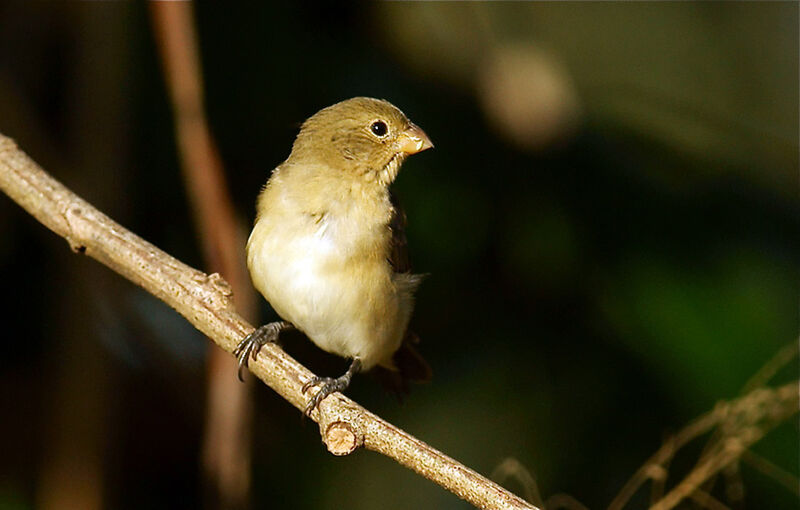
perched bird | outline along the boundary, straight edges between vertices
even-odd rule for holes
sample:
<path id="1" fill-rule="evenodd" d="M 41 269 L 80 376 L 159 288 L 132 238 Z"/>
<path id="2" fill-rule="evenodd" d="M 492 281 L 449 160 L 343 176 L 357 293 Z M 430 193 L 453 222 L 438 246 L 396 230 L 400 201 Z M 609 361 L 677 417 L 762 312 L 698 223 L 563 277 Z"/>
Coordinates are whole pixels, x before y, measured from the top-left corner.
<path id="1" fill-rule="evenodd" d="M 378 367 L 397 389 L 406 387 L 409 380 L 428 380 L 431 370 L 413 347 L 417 337 L 406 330 L 413 308 L 413 295 L 422 278 L 410 272 L 404 229 L 406 218 L 389 189 L 406 157 L 433 147 L 427 135 L 390 102 L 358 96 L 323 109 L 303 123 L 288 159 L 274 170 L 257 201 L 257 218 L 247 244 L 247 260 L 253 283 L 284 321 L 265 324 L 243 340 L 236 349 L 240 372 L 265 343 L 277 341 L 280 331 L 296 327 L 323 350 L 353 360 L 345 374 L 337 378 L 318 377 L 305 384 L 303 392 L 319 384 L 320 388 L 305 407 L 308 415 L 329 393 L 346 390 L 354 373 Z"/>

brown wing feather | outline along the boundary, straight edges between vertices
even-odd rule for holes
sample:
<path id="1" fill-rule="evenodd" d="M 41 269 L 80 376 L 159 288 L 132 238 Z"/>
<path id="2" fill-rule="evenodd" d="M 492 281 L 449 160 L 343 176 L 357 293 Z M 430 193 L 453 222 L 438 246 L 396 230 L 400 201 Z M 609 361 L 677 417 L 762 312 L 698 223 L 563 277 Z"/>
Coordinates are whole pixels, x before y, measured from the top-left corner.
<path id="1" fill-rule="evenodd" d="M 409 382 L 428 382 L 432 376 L 432 371 L 430 367 L 414 346 L 419 343 L 419 336 L 407 329 L 402 344 L 392 357 L 396 370 L 391 370 L 380 367 L 376 370 L 376 375 L 382 384 L 402 398 L 402 395 L 409 392 Z M 393 215 L 389 224 L 392 235 L 389 261 L 396 273 L 410 273 L 412 269 L 408 252 L 408 246 L 405 231 L 407 222 L 405 213 L 394 194 L 390 193 L 390 198 L 393 208 Z"/>
<path id="2" fill-rule="evenodd" d="M 389 224 L 390 229 L 392 234 L 390 256 L 389 262 L 397 273 L 408 273 L 412 270 L 408 253 L 408 247 L 407 238 L 405 232 L 407 221 L 406 215 L 395 195 L 390 192 L 390 198 L 393 214 Z"/>

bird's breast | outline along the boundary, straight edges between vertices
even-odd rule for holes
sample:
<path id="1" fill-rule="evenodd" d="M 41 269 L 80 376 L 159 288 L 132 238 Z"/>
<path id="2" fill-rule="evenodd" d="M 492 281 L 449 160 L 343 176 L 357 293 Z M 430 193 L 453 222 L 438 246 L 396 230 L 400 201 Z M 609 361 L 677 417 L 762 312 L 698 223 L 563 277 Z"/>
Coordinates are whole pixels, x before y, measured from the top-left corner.
<path id="1" fill-rule="evenodd" d="M 359 232 L 350 225 L 337 224 L 335 219 L 329 215 L 322 218 L 306 220 L 263 216 L 257 221 L 248 243 L 248 263 L 254 284 L 281 317 L 293 323 L 323 349 L 345 356 L 362 358 L 368 365 L 380 362 L 397 348 L 407 320 L 407 313 L 403 310 L 405 301 L 393 279 L 393 272 L 386 259 L 387 241 L 379 232 Z"/>

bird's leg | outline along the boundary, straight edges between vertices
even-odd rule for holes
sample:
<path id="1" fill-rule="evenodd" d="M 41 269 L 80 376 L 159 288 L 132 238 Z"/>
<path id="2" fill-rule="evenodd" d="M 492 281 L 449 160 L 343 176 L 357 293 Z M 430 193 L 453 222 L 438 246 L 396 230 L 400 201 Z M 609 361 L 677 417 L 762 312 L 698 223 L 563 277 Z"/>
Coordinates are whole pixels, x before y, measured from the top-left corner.
<path id="1" fill-rule="evenodd" d="M 233 353 L 238 358 L 238 377 L 243 382 L 243 369 L 248 367 L 249 357 L 255 360 L 259 351 L 265 344 L 277 342 L 281 331 L 295 328 L 291 323 L 284 321 L 277 321 L 260 326 L 248 335 L 238 344 Z"/>
<path id="2" fill-rule="evenodd" d="M 323 399 L 331 393 L 344 391 L 349 386 L 352 376 L 360 370 L 361 366 L 361 362 L 359 358 L 354 358 L 347 371 L 341 376 L 337 378 L 323 377 L 316 376 L 306 383 L 302 387 L 303 394 L 314 385 L 323 384 L 318 391 L 309 401 L 304 411 L 305 415 L 310 417 L 311 412 L 316 408 Z"/>

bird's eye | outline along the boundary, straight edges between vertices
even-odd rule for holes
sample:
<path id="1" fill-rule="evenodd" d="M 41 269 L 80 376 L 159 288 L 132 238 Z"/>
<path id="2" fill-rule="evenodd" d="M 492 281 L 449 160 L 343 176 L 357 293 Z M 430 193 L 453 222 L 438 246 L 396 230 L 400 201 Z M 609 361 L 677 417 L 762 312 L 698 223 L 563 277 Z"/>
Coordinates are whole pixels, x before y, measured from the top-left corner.
<path id="1" fill-rule="evenodd" d="M 373 134 L 378 137 L 382 137 L 386 135 L 388 131 L 387 125 L 382 120 L 378 120 L 371 123 L 370 129 Z"/>

